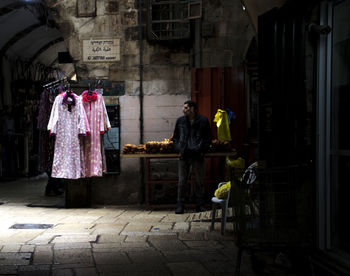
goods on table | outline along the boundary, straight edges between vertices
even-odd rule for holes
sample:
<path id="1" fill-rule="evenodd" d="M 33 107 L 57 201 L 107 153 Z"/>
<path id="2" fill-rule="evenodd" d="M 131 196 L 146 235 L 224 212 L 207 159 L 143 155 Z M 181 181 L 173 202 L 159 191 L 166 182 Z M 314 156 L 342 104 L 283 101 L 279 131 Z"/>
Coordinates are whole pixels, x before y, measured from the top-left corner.
<path id="1" fill-rule="evenodd" d="M 232 151 L 232 146 L 230 142 L 228 141 L 222 141 L 215 139 L 212 142 L 211 149 L 210 147 L 210 152 L 228 152 Z"/>
<path id="2" fill-rule="evenodd" d="M 132 154 L 153 153 L 172 153 L 174 152 L 173 147 L 173 143 L 174 142 L 169 139 L 165 139 L 162 141 L 149 141 L 145 144 L 138 145 L 130 144 L 125 144 L 123 151 L 123 154 Z"/>
<path id="3" fill-rule="evenodd" d="M 145 153 L 146 151 L 145 145 L 141 144 L 142 145 L 126 144 L 124 146 L 123 153 L 126 154 L 130 154 Z"/>
<path id="4" fill-rule="evenodd" d="M 136 145 L 134 144 L 126 144 L 124 145 L 123 154 L 135 154 L 150 153 L 154 154 L 159 153 L 174 153 L 173 142 L 171 139 L 165 139 L 161 141 L 149 141 L 145 144 Z M 232 151 L 232 147 L 229 141 L 220 141 L 216 139 L 212 141 L 212 144 L 210 148 L 210 152 L 228 152 Z"/>
<path id="5" fill-rule="evenodd" d="M 159 142 L 157 141 L 150 141 L 146 143 L 146 152 L 149 153 L 172 153 L 174 152 L 173 145 L 173 141 L 172 141 L 169 139 L 164 139 L 164 140 Z"/>

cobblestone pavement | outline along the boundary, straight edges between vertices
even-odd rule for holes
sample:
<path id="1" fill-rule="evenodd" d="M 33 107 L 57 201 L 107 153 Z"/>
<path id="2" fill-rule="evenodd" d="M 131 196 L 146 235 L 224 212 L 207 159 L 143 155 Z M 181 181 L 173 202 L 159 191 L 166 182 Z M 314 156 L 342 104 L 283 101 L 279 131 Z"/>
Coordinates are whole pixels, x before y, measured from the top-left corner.
<path id="1" fill-rule="evenodd" d="M 79 276 L 104 275 L 233 275 L 237 250 L 233 240 L 232 226 L 228 223 L 228 230 L 224 237 L 220 233 L 220 222 L 216 223 L 214 231 L 210 231 L 210 224 L 208 220 L 200 221 L 201 216 L 206 217 L 207 213 L 200 214 L 188 213 L 181 215 L 175 215 L 173 210 L 165 211 L 150 211 L 138 206 L 115 206 L 73 209 L 58 208 L 52 207 L 64 198 L 50 198 L 43 196 L 46 178 L 42 177 L 29 179 L 24 179 L 12 182 L 0 183 L 0 215 L 1 219 L 0 230 L 0 275 L 75 275 Z M 45 224 L 53 227 L 45 229 L 14 229 L 10 227 L 15 224 Z M 241 275 L 255 275 L 250 268 L 249 256 L 243 255 Z M 34 206 L 52 206 L 50 207 L 28 207 L 28 203 Z"/>

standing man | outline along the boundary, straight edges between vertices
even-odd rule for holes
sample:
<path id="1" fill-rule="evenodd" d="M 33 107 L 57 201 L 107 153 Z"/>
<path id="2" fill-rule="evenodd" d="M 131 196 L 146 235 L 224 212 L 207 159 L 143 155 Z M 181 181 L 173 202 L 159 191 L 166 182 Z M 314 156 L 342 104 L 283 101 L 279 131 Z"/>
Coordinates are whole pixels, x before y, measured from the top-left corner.
<path id="1" fill-rule="evenodd" d="M 180 214 L 184 213 L 184 194 L 187 189 L 187 182 L 191 169 L 195 172 L 196 184 L 196 211 L 199 212 L 206 211 L 204 207 L 204 187 L 203 183 L 204 171 L 204 155 L 208 150 L 211 144 L 212 139 L 211 132 L 211 128 L 207 117 L 197 114 L 197 107 L 195 102 L 189 100 L 184 103 L 183 108 L 184 116 L 177 119 L 173 138 L 175 151 L 180 152 L 180 157 L 178 167 L 179 178 L 178 187 L 177 207 L 175 213 Z"/>

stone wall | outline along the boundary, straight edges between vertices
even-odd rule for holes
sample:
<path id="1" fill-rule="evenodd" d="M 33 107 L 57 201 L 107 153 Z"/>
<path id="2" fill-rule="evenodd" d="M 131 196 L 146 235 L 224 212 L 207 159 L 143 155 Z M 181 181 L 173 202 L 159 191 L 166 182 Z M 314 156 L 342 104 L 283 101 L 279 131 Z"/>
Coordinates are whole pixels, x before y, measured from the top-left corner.
<path id="1" fill-rule="evenodd" d="M 202 38 L 201 42 L 202 46 L 202 67 L 236 67 L 242 65 L 250 43 L 255 34 L 252 24 L 246 12 L 242 7 L 241 1 L 237 0 L 203 0 L 203 9 Z"/>
<path id="2" fill-rule="evenodd" d="M 106 0 L 79 0 L 75 1 L 67 0 L 45 0 L 55 20 L 59 25 L 69 51 L 73 58 L 79 80 L 96 79 L 105 79 L 111 81 L 123 81 L 125 85 L 125 95 L 119 96 L 121 123 L 121 150 L 126 143 L 139 144 L 140 140 L 140 76 L 139 71 L 140 53 L 137 0 L 110 1 Z M 142 26 L 143 36 L 142 46 L 143 66 L 143 96 L 144 141 L 153 140 L 162 140 L 169 137 L 173 131 L 176 118 L 182 115 L 182 103 L 191 97 L 191 46 L 181 45 L 170 47 L 165 43 L 149 42 L 146 38 L 146 20 L 143 20 Z M 202 31 L 202 67 L 213 67 L 236 66 L 242 63 L 246 50 L 253 35 L 247 15 L 243 11 L 239 0 L 204 0 L 203 4 Z M 100 179 L 94 179 L 92 185 L 93 197 L 93 203 L 100 204 L 124 204 L 139 203 L 143 201 L 143 186 L 140 173 L 140 159 L 121 159 L 121 175 L 107 175 Z M 82 41 L 91 38 L 116 38 L 120 40 L 120 60 L 113 63 L 83 63 L 82 58 Z M 143 17 L 147 13 L 143 9 Z"/>

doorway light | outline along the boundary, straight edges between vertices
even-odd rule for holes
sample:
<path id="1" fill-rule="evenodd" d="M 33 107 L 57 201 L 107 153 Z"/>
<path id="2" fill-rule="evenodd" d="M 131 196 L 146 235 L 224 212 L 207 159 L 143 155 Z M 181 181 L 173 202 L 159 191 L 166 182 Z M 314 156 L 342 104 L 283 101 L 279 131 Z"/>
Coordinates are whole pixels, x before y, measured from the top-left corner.
<path id="1" fill-rule="evenodd" d="M 69 79 L 72 81 L 77 81 L 77 75 L 75 74 Z"/>

